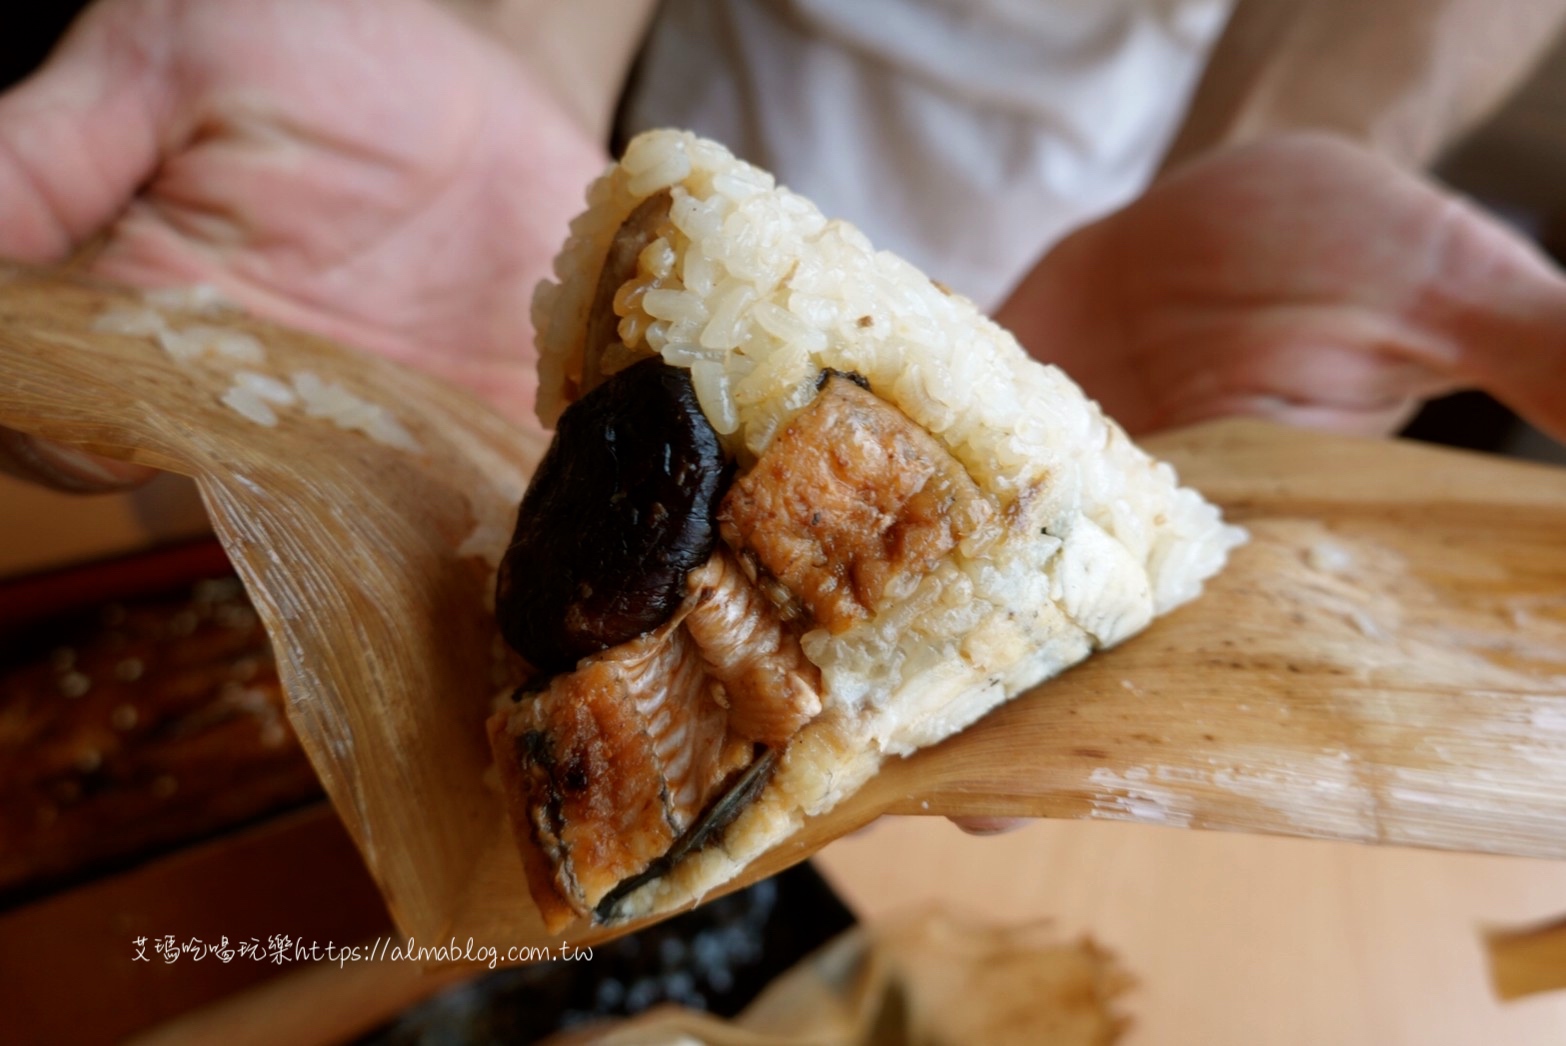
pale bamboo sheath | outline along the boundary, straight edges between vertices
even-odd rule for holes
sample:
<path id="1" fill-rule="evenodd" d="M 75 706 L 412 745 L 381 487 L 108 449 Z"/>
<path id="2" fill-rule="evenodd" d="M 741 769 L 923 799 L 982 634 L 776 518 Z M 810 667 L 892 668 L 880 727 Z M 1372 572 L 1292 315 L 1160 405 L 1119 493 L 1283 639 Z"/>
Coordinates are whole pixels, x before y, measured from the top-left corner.
<path id="1" fill-rule="evenodd" d="M 1253 535 L 1202 598 L 934 748 L 888 765 L 865 789 L 748 870 L 741 883 L 791 862 L 881 813 L 1018 814 L 1099 818 L 1566 858 L 1566 471 L 1392 442 L 1334 438 L 1249 423 L 1225 423 L 1168 435 L 1147 445 Z M 433 939 L 453 933 L 522 944 L 542 939 L 496 795 L 486 787 L 482 721 L 499 679 L 486 597 L 492 557 L 541 442 L 439 383 L 314 339 L 245 320 L 224 321 L 260 337 L 267 358 L 243 368 L 281 379 L 305 369 L 390 409 L 422 449 L 403 451 L 281 406 L 276 427 L 260 426 L 221 403 L 237 365 L 221 358 L 180 364 L 149 339 L 93 331 L 95 318 L 131 296 L 28 270 L 0 269 L 0 424 L 196 476 L 223 539 L 272 634 L 299 735 L 406 932 Z M 600 931 L 568 933 L 583 944 Z"/>

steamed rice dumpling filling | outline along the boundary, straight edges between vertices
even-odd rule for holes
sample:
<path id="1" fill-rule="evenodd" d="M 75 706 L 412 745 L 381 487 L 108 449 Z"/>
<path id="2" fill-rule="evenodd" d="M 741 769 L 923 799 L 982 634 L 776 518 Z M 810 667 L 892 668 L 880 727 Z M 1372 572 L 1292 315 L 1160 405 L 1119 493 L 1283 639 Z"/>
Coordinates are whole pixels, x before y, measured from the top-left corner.
<path id="1" fill-rule="evenodd" d="M 907 594 L 955 546 L 996 532 L 993 507 L 954 457 L 856 376 L 822 372 L 817 394 L 751 467 L 730 482 L 734 464 L 715 457 L 717 438 L 697 403 L 688 372 L 651 357 L 632 362 L 619 342 L 591 364 L 623 366 L 611 376 L 583 375 L 589 392 L 568 409 L 521 507 L 516 535 L 501 570 L 497 609 L 508 641 L 551 679 L 521 696 L 506 725 L 515 750 L 514 771 L 527 797 L 528 832 L 550 864 L 529 869 L 530 885 L 542 909 L 612 917 L 617 899 L 714 839 L 765 784 L 779 753 L 822 709 L 820 672 L 801 651 L 799 636 L 816 626 L 839 632 Z M 601 318 L 668 206 L 654 197 L 629 217 L 600 277 L 593 331 L 614 329 Z"/>
<path id="2" fill-rule="evenodd" d="M 540 671 L 534 694 L 490 717 L 490 741 L 530 888 L 551 931 L 586 913 L 613 920 L 671 911 L 700 898 L 860 790 L 883 765 L 963 731 L 991 710 L 1195 597 L 1242 535 L 1168 467 L 1145 454 L 1059 370 L 1041 364 L 967 301 L 716 144 L 682 131 L 641 134 L 596 182 L 531 306 L 539 355 L 538 418 L 559 434 L 526 499 L 499 597 L 507 635 Z"/>
<path id="3" fill-rule="evenodd" d="M 916 582 L 967 537 L 995 533 L 993 507 L 959 463 L 929 435 L 872 392 L 844 376 L 825 373 L 819 395 L 777 438 L 753 468 L 737 479 L 719 514 L 724 541 L 753 554 L 764 569 L 802 600 L 818 623 L 837 635 L 911 593 Z"/>

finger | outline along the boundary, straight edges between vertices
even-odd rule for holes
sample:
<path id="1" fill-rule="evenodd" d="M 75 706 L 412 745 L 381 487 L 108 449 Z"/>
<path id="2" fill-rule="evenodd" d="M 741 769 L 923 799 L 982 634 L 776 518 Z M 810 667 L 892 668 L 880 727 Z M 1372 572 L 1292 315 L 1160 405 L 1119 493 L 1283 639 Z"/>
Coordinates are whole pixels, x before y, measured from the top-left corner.
<path id="1" fill-rule="evenodd" d="M 16 477 L 69 493 L 105 493 L 129 489 L 140 485 L 156 475 L 156 470 L 141 465 L 104 458 L 73 448 L 0 427 L 0 470 Z"/>
<path id="2" fill-rule="evenodd" d="M 1012 831 L 1022 826 L 1026 821 L 1022 818 L 984 817 L 955 817 L 950 819 L 953 824 L 968 834 L 982 836 L 1002 834 Z"/>
<path id="3" fill-rule="evenodd" d="M 1449 200 L 1433 237 L 1427 263 L 1430 272 L 1425 311 L 1447 340 L 1446 354 L 1451 366 L 1466 382 L 1483 388 L 1542 430 L 1566 442 L 1566 278 L 1552 261 L 1527 240 L 1464 201 Z"/>
<path id="4" fill-rule="evenodd" d="M 39 264 L 62 260 L 118 214 L 158 164 L 163 82 L 156 20 L 148 17 L 155 5 L 131 1 L 96 5 L 80 20 L 37 73 L 0 98 L 0 254 Z"/>
<path id="5" fill-rule="evenodd" d="M 1288 426 L 1359 436 L 1386 436 L 1399 430 L 1416 414 L 1421 401 L 1412 397 L 1375 405 L 1355 406 L 1296 401 L 1284 396 L 1264 393 L 1237 394 L 1196 401 L 1177 406 L 1162 417 L 1155 429 L 1172 429 L 1220 419 L 1241 417 L 1256 418 Z"/>
<path id="6" fill-rule="evenodd" d="M 1534 300 L 1518 309 L 1516 315 L 1499 317 L 1500 322 L 1488 324 L 1490 330 L 1465 338 L 1462 347 L 1463 368 L 1475 384 L 1489 392 L 1537 428 L 1561 442 L 1566 442 L 1566 283 L 1555 277 L 1550 283 L 1541 282 L 1533 288 Z M 1513 289 L 1526 294 L 1526 288 Z"/>

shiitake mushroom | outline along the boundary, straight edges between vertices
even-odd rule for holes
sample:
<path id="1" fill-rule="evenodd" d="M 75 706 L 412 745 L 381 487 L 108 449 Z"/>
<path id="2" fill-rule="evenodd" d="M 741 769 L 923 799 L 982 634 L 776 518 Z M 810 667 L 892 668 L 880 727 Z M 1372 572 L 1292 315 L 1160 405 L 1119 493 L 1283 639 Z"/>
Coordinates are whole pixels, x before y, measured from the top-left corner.
<path id="1" fill-rule="evenodd" d="M 718 437 L 700 409 L 688 372 L 651 357 L 615 374 L 567 409 L 560 419 L 555 436 L 520 505 L 517 527 L 498 574 L 496 615 L 506 641 L 538 670 L 550 674 L 571 670 L 579 660 L 639 636 L 666 621 L 683 597 L 687 573 L 707 561 L 718 537 L 713 515 L 727 475 Z"/>

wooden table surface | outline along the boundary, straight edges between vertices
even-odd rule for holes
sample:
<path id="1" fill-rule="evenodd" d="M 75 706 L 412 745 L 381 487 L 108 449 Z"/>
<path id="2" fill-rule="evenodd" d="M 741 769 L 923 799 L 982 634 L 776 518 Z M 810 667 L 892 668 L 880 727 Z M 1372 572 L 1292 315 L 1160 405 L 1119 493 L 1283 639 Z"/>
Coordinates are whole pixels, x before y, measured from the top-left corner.
<path id="1" fill-rule="evenodd" d="M 1045 821 L 1000 837 L 970 837 L 937 818 L 885 818 L 861 834 L 835 842 L 816 862 L 860 916 L 870 918 L 921 902 L 944 902 L 999 921 L 1049 917 L 1067 937 L 1086 933 L 1112 950 L 1139 983 L 1124 1004 L 1135 1023 L 1123 1046 L 1190 1044 L 1209 1046 L 1404 1046 L 1555 1046 L 1566 1041 L 1566 991 L 1500 1004 L 1490 990 L 1480 931 L 1487 926 L 1540 920 L 1566 912 L 1566 863 L 1184 830 L 1108 822 Z"/>
<path id="2" fill-rule="evenodd" d="M 1489 990 L 1480 935 L 1483 926 L 1543 920 L 1566 912 L 1566 862 L 1487 857 L 1094 822 L 1039 822 L 1001 838 L 969 838 L 939 818 L 890 818 L 823 851 L 818 864 L 864 919 L 923 901 L 940 900 L 997 919 L 1054 918 L 1065 935 L 1088 933 L 1113 950 L 1140 983 L 1125 1003 L 1135 1022 L 1124 1046 L 1200 1043 L 1209 1046 L 1316 1044 L 1555 1046 L 1566 1041 L 1566 992 L 1499 1004 Z M 114 551 L 147 537 L 145 507 L 120 499 L 66 499 L 40 494 L 0 480 L 0 573 Z M 385 1003 L 422 994 L 397 968 L 385 971 Z M 332 978 L 315 978 L 301 1012 L 315 1012 L 321 990 L 333 995 Z M 246 1041 L 271 1041 L 262 1022 Z M 357 985 L 349 994 L 376 995 L 375 985 Z M 296 1034 L 285 1018 L 277 1026 L 282 1038 Z"/>

